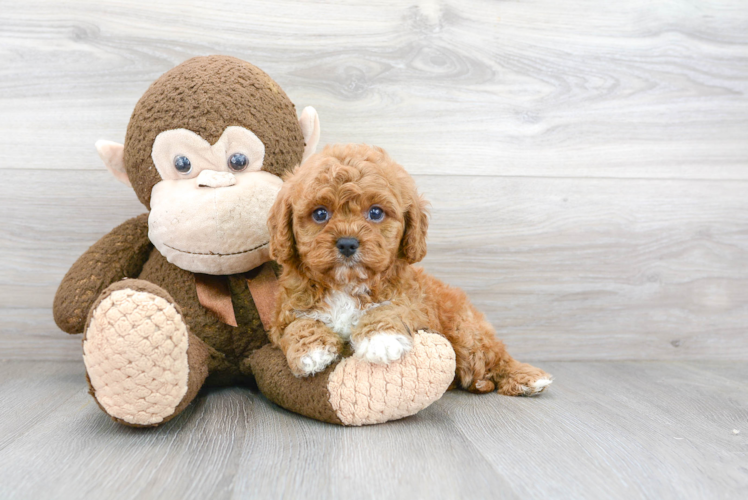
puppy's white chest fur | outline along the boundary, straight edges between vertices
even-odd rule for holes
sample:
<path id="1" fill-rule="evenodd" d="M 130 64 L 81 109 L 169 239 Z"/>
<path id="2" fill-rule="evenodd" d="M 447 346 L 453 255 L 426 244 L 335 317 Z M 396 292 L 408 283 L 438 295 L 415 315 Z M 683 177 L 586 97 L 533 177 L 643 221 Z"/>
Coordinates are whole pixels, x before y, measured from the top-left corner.
<path id="1" fill-rule="evenodd" d="M 351 333 L 363 315 L 369 310 L 383 304 L 369 304 L 362 306 L 361 301 L 356 297 L 342 291 L 335 291 L 335 290 L 327 293 L 321 308 L 315 310 L 298 313 L 297 316 L 314 319 L 322 322 L 346 341 L 350 340 Z"/>

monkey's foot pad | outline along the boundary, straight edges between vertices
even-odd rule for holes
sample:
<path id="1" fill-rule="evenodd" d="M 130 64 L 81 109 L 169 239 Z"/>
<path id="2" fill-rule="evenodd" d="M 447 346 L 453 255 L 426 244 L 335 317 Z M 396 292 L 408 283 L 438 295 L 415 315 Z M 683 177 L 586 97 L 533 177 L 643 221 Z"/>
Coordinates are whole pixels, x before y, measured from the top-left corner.
<path id="1" fill-rule="evenodd" d="M 355 357 L 349 357 L 340 362 L 330 375 L 328 385 L 331 405 L 342 423 L 346 425 L 370 425 L 410 416 L 425 408 L 441 397 L 448 388 L 455 375 L 455 353 L 447 338 L 437 334 L 420 331 L 414 336 L 412 350 L 401 359 L 387 365 L 373 364 Z"/>
<path id="2" fill-rule="evenodd" d="M 189 338 L 188 329 L 181 316 L 174 306 L 163 298 L 151 293 L 124 288 L 113 292 L 101 300 L 92 313 L 85 335 L 83 347 L 85 364 L 94 396 L 99 404 L 110 416 L 129 424 L 139 426 L 156 425 L 174 413 L 188 391 L 189 366 L 187 353 Z"/>

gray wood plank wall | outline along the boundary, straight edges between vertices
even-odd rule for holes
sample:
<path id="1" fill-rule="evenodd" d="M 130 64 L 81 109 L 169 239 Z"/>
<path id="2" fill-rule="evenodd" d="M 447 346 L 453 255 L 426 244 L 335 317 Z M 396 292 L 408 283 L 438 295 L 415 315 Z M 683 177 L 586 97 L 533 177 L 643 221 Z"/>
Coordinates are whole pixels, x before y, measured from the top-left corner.
<path id="1" fill-rule="evenodd" d="M 122 141 L 131 110 L 145 88 L 162 73 L 191 56 L 221 53 L 249 60 L 273 75 L 299 107 L 314 105 L 323 124 L 322 143 L 363 142 L 380 145 L 411 171 L 433 205 L 429 255 L 423 265 L 436 275 L 467 290 L 517 356 L 551 360 L 658 359 L 748 359 L 748 79 L 748 6 L 743 0 L 716 0 L 709 2 L 632 0 L 624 2 L 574 1 L 503 2 L 490 0 L 305 2 L 111 1 L 0 2 L 0 359 L 75 359 L 80 356 L 80 340 L 57 331 L 49 309 L 58 282 L 81 252 L 118 223 L 143 211 L 133 193 L 106 174 L 92 146 L 100 138 Z"/>

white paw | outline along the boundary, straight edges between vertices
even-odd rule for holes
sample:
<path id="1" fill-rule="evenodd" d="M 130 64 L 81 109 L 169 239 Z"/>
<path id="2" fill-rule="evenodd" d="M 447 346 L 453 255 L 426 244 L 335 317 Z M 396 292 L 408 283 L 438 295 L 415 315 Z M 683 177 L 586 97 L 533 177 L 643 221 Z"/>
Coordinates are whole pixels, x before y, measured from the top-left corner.
<path id="1" fill-rule="evenodd" d="M 301 370 L 305 376 L 308 376 L 322 371 L 337 358 L 338 355 L 325 349 L 317 348 L 302 356 L 299 363 Z"/>
<path id="2" fill-rule="evenodd" d="M 364 339 L 355 344 L 355 355 L 371 363 L 386 364 L 399 359 L 405 354 L 410 351 L 412 347 L 412 343 L 410 339 L 404 335 L 400 334 L 383 332 Z"/>
<path id="3" fill-rule="evenodd" d="M 539 394 L 543 392 L 553 382 L 552 378 L 541 378 L 532 383 L 529 387 L 527 386 L 523 386 L 523 394 L 527 396 L 531 396 Z"/>

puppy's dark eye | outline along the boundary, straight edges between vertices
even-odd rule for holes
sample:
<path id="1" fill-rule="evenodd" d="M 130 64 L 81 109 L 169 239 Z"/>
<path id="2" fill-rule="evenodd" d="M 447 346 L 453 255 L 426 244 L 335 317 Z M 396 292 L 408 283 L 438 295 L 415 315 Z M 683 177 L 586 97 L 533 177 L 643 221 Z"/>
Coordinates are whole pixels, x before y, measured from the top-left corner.
<path id="1" fill-rule="evenodd" d="M 315 209 L 312 213 L 312 217 L 314 221 L 318 223 L 322 223 L 326 222 L 329 218 L 329 213 L 324 207 L 320 207 Z"/>
<path id="2" fill-rule="evenodd" d="M 370 221 L 377 222 L 381 222 L 384 218 L 385 214 L 383 209 L 378 206 L 372 206 L 368 212 L 368 217 Z"/>
<path id="3" fill-rule="evenodd" d="M 236 171 L 240 171 L 244 170 L 247 166 L 249 162 L 247 156 L 241 153 L 234 153 L 229 159 L 228 163 L 231 170 Z"/>
<path id="4" fill-rule="evenodd" d="M 185 156 L 179 156 L 174 157 L 174 166 L 177 171 L 181 173 L 185 174 L 189 173 L 192 169 L 191 163 L 189 159 Z"/>

